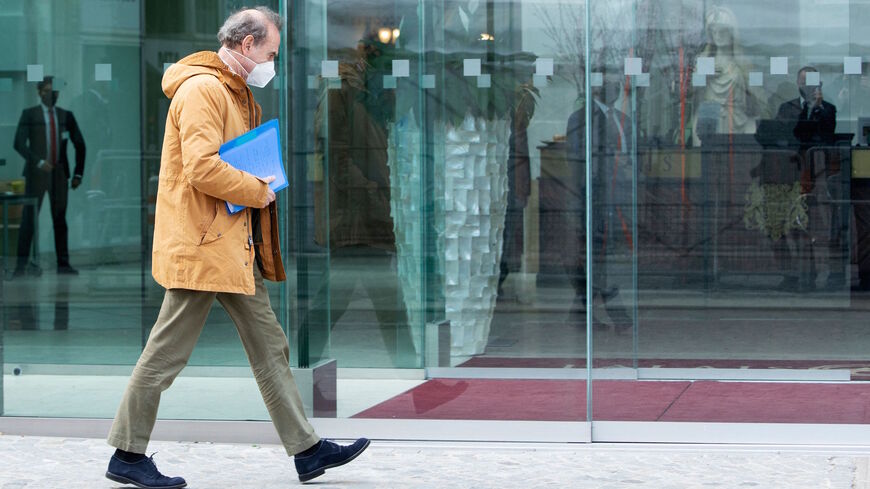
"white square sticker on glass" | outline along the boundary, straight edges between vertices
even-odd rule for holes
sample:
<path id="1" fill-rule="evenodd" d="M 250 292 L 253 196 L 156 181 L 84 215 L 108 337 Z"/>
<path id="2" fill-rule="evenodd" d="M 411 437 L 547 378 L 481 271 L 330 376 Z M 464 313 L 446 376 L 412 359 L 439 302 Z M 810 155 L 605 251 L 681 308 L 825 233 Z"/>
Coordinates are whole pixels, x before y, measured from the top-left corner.
<path id="1" fill-rule="evenodd" d="M 167 62 L 165 64 L 164 62 L 163 69 L 164 73 L 175 63 Z"/>
<path id="2" fill-rule="evenodd" d="M 698 57 L 697 62 L 696 73 L 703 75 L 715 75 L 715 59 L 712 57 Z"/>
<path id="3" fill-rule="evenodd" d="M 650 73 L 642 73 L 639 75 L 634 75 L 634 85 L 638 87 L 650 87 Z"/>
<path id="4" fill-rule="evenodd" d="M 788 57 L 770 57 L 770 75 L 788 75 Z"/>
<path id="5" fill-rule="evenodd" d="M 27 82 L 39 82 L 43 81 L 44 77 L 44 69 L 43 65 L 39 64 L 40 65 L 27 65 Z"/>
<path id="6" fill-rule="evenodd" d="M 392 60 L 392 77 L 409 77 L 410 71 L 410 64 L 409 60 L 398 60 Z"/>
<path id="7" fill-rule="evenodd" d="M 546 76 L 552 76 L 554 73 L 554 60 L 551 58 L 537 58 L 535 62 L 536 68 L 535 75 Z"/>
<path id="8" fill-rule="evenodd" d="M 862 57 L 844 57 L 844 74 L 849 75 L 858 75 L 862 74 Z"/>
<path id="9" fill-rule="evenodd" d="M 539 88 L 544 88 L 547 86 L 548 82 L 548 77 L 544 75 L 536 74 L 534 75 L 533 76 L 533 86 Z"/>
<path id="10" fill-rule="evenodd" d="M 806 79 L 806 86 L 820 86 L 820 73 L 818 72 L 809 71 L 805 73 Z"/>
<path id="11" fill-rule="evenodd" d="M 484 75 L 479 75 L 477 78 L 477 87 L 480 88 L 487 88 L 491 87 L 491 76 L 488 74 L 482 74 Z"/>
<path id="12" fill-rule="evenodd" d="M 464 59 L 463 67 L 464 69 L 464 76 L 481 76 L 481 63 L 480 59 Z"/>
<path id="13" fill-rule="evenodd" d="M 592 72 L 590 75 L 590 86 L 595 87 L 603 87 L 603 73 L 599 72 Z"/>
<path id="14" fill-rule="evenodd" d="M 701 74 L 697 73 L 692 74 L 692 86 L 697 87 L 705 87 L 707 83 L 706 82 L 706 75 Z"/>
<path id="15" fill-rule="evenodd" d="M 13 86 L 13 82 L 12 78 L 0 78 L 0 92 L 8 92 L 12 91 Z"/>
<path id="16" fill-rule="evenodd" d="M 321 63 L 321 76 L 325 78 L 339 78 L 338 61 L 336 60 L 323 60 Z"/>
<path id="17" fill-rule="evenodd" d="M 634 57 L 635 58 L 625 58 L 624 63 L 624 69 L 625 75 L 638 75 L 642 74 L 642 59 Z"/>
<path id="18" fill-rule="evenodd" d="M 422 88 L 427 89 L 434 89 L 436 85 L 435 75 L 423 75 L 422 77 L 421 84 Z"/>
<path id="19" fill-rule="evenodd" d="M 383 78 L 383 88 L 386 89 L 396 89 L 397 87 L 397 78 L 393 76 L 388 75 L 384 75 Z"/>
<path id="20" fill-rule="evenodd" d="M 748 77 L 749 79 L 749 86 L 755 87 L 759 87 L 763 86 L 763 73 L 755 71 L 756 72 L 750 72 Z"/>
<path id="21" fill-rule="evenodd" d="M 112 77 L 112 64 L 95 64 L 95 81 L 111 81 Z"/>

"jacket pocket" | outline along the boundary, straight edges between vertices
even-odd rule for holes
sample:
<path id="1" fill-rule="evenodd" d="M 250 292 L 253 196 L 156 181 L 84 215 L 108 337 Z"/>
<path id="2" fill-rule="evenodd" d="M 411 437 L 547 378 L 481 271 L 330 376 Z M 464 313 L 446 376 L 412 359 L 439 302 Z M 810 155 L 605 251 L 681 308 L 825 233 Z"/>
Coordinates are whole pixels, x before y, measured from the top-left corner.
<path id="1" fill-rule="evenodd" d="M 216 200 L 214 207 L 214 212 L 208 225 L 203 227 L 201 234 L 199 245 L 207 244 L 217 240 L 223 237 L 223 234 L 226 229 L 226 220 L 221 217 L 225 217 L 226 211 L 222 212 L 222 201 Z"/>

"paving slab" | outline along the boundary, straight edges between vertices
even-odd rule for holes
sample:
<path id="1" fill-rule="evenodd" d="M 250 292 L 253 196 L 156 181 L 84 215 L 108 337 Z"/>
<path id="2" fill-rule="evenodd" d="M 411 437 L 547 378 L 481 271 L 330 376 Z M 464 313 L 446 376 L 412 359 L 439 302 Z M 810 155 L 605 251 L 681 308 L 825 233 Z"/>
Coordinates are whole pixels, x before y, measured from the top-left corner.
<path id="1" fill-rule="evenodd" d="M 682 489 L 691 488 L 786 488 L 791 489 L 868 488 L 867 471 L 870 450 L 821 448 L 733 447 L 673 445 L 426 443 L 375 441 L 367 451 L 349 465 L 331 470 L 307 485 L 325 488 L 628 488 Z M 185 476 L 191 489 L 222 488 L 268 489 L 300 486 L 291 461 L 280 446 L 176 442 L 152 442 L 149 449 L 162 473 Z M 107 488 L 122 487 L 102 476 L 113 449 L 98 439 L 61 438 L 0 435 L 0 489 Z"/>

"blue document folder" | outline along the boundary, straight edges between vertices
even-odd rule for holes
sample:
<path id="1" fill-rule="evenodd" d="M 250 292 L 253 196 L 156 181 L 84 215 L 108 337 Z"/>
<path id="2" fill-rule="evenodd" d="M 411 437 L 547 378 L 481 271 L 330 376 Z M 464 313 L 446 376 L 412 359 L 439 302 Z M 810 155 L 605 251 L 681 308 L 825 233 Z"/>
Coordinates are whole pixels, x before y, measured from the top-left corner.
<path id="1" fill-rule="evenodd" d="M 277 178 L 268 185 L 275 193 L 289 185 L 284 168 L 281 152 L 279 123 L 277 119 L 272 119 L 256 128 L 221 145 L 219 152 L 220 158 L 236 168 L 262 178 L 273 175 Z M 246 207 L 226 202 L 228 213 L 233 214 Z"/>

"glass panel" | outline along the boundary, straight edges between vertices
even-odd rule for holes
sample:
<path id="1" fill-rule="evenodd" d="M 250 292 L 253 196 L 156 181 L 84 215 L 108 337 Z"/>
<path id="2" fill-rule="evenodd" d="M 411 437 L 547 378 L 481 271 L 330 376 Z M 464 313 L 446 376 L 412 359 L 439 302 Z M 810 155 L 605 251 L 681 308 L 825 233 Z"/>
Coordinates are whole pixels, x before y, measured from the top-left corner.
<path id="1" fill-rule="evenodd" d="M 545 29 L 541 16 L 549 5 L 536 2 L 415 2 L 365 4 L 353 2 L 354 27 L 335 28 L 336 35 L 354 32 L 343 48 L 356 63 L 339 63 L 339 72 L 365 69 L 365 92 L 356 94 L 351 105 L 355 119 L 346 117 L 347 107 L 339 115 L 354 122 L 342 131 L 339 125 L 329 132 L 329 150 L 343 150 L 342 141 L 380 117 L 386 121 L 390 214 L 395 235 L 398 281 L 417 351 L 432 377 L 398 396 L 387 399 L 355 415 L 368 418 L 488 419 L 586 421 L 585 324 L 581 295 L 576 311 L 569 312 L 577 291 L 562 270 L 577 274 L 580 248 L 562 233 L 570 220 L 575 237 L 581 235 L 582 210 L 574 195 L 561 200 L 565 188 L 547 187 L 548 197 L 559 202 L 539 212 L 550 219 L 548 227 L 539 226 L 537 176 L 541 174 L 541 153 L 564 161 L 554 166 L 565 172 L 564 135 L 559 150 L 551 145 L 553 137 L 563 133 L 577 92 L 566 82 L 552 81 L 557 57 L 542 33 Z M 558 239 L 574 247 L 573 255 L 563 259 L 557 245 L 549 248 L 551 267 L 559 272 L 551 281 L 536 282 L 539 244 Z M 373 161 L 372 145 L 379 139 L 371 134 L 350 146 L 358 148 L 352 162 Z M 351 166 L 332 178 L 350 178 L 357 170 Z M 346 211 L 329 217 L 339 223 L 353 215 Z M 359 91 L 342 79 L 342 89 L 349 95 Z M 329 4 L 338 20 L 344 4 Z M 388 34 L 396 24 L 401 32 L 397 41 Z M 557 366 L 542 373 L 527 368 Z M 332 333 L 336 346 L 341 320 Z M 341 366 L 349 364 L 333 351 Z M 330 104 L 342 92 L 328 95 Z M 341 211 L 330 200 L 330 212 Z M 341 289 L 331 284 L 333 295 Z M 369 147 L 367 156 L 358 152 Z M 439 337 L 439 329 L 450 338 Z"/>
<path id="2" fill-rule="evenodd" d="M 33 364 L 131 364 L 138 354 L 142 288 L 141 263 L 143 248 L 141 191 L 144 183 L 141 175 L 139 47 L 128 39 L 139 38 L 139 2 L 115 3 L 82 1 L 59 4 L 48 2 L 7 2 L 0 23 L 3 38 L 12 44 L 0 70 L 10 82 L 3 93 L 2 135 L 4 211 L 4 307 L 6 363 L 26 373 Z M 54 94 L 55 111 L 43 110 Z"/>
<path id="3" fill-rule="evenodd" d="M 600 299 L 604 307 L 593 308 L 594 349 L 598 375 L 631 379 L 595 381 L 595 420 L 622 420 L 861 423 L 865 419 L 854 409 L 830 417 L 831 405 L 843 405 L 857 386 L 824 382 L 857 380 L 868 359 L 859 320 L 866 299 L 862 289 L 862 207 L 860 188 L 861 133 L 862 65 L 859 52 L 866 41 L 855 23 L 868 15 L 866 2 L 699 2 L 634 0 L 593 4 L 591 19 L 592 56 L 615 70 L 622 87 L 614 101 L 602 100 L 609 92 L 592 89 L 593 133 L 604 134 L 602 144 L 592 146 L 593 174 L 605 175 L 592 183 L 593 301 Z M 794 398 L 809 399 L 798 415 L 788 409 Z M 634 397 L 636 409 L 603 400 Z M 605 116 L 599 101 L 621 117 Z M 621 329 L 619 317 L 630 319 Z"/>
<path id="4" fill-rule="evenodd" d="M 119 2 L 104 0 L 79 0 L 68 2 L 3 2 L 0 20 L 3 41 L 9 43 L 10 53 L 0 61 L 0 97 L 4 109 L 0 118 L 0 152 L 4 214 L 3 350 L 4 356 L 3 412 L 7 415 L 112 417 L 131 368 L 141 352 L 163 300 L 163 289 L 151 278 L 151 246 L 161 150 L 169 102 L 160 85 L 166 66 L 195 51 L 215 49 L 215 30 L 238 2 Z M 186 407 L 193 397 L 207 405 L 216 392 L 257 391 L 234 327 L 222 307 L 214 307 L 184 375 L 212 377 L 195 396 L 183 391 L 169 396 L 161 417 L 201 417 L 267 419 L 260 404 L 228 403 L 223 412 L 192 413 Z M 57 93 L 56 169 L 40 168 L 40 160 L 51 161 L 50 127 L 39 102 L 50 99 L 53 91 Z M 264 121 L 279 116 L 281 90 L 256 88 L 255 98 L 262 104 Z M 285 291 L 278 284 L 269 284 L 272 306 L 280 319 L 286 309 Z M 27 224 L 37 201 L 42 204 L 33 228 L 32 246 L 26 246 Z"/>
<path id="5" fill-rule="evenodd" d="M 852 405 L 869 362 L 862 320 L 870 286 L 870 121 L 865 29 L 870 3 L 858 0 L 718 1 L 667 0 L 443 2 L 298 0 L 286 3 L 288 22 L 276 80 L 254 93 L 267 119 L 280 118 L 290 186 L 280 197 L 281 243 L 289 281 L 268 286 L 273 309 L 288 334 L 294 367 L 338 366 L 338 417 L 587 421 L 590 405 L 597 420 L 628 420 L 863 423 L 863 406 Z M 150 278 L 153 222 L 168 101 L 160 87 L 166 66 L 195 51 L 214 49 L 217 26 L 240 2 L 69 1 L 0 1 L 0 38 L 8 48 L 0 66 L 0 194 L 3 205 L 2 409 L 6 415 L 110 416 L 162 304 L 163 290 Z M 162 416 L 267 419 L 233 325 L 223 308 L 214 306 L 185 375 L 196 378 L 195 391 L 171 390 Z M 230 392 L 239 400 L 203 414 L 187 404 Z M 55 136 L 40 102 L 57 96 Z M 795 415 L 784 400 L 805 399 L 806 409 Z M 86 403 L 69 402 L 81 388 L 94 391 Z"/>
<path id="6" fill-rule="evenodd" d="M 419 164 L 419 135 L 414 118 L 397 119 L 397 99 L 414 99 L 417 87 L 410 77 L 410 68 L 417 63 L 405 39 L 413 42 L 417 22 L 414 6 L 397 4 L 361 5 L 347 2 L 329 3 L 301 3 L 298 18 L 305 18 L 307 24 L 294 33 L 299 41 L 311 47 L 304 56 L 293 60 L 306 77 L 297 76 L 295 103 L 299 116 L 295 144 L 304 150 L 294 163 L 296 173 L 305 184 L 299 191 L 297 219 L 304 219 L 306 226 L 297 228 L 297 267 L 307 272 L 299 277 L 300 300 L 308 299 L 299 312 L 299 345 L 307 349 L 307 364 L 311 365 L 334 357 L 339 367 L 419 367 L 420 324 L 420 249 L 413 249 L 410 256 L 396 257 L 397 239 L 393 216 L 414 221 L 406 233 L 400 224 L 395 225 L 403 241 L 398 246 L 419 244 L 420 218 L 417 188 L 408 189 L 413 193 L 391 200 L 390 150 L 407 165 Z M 407 131 L 401 136 L 417 140 L 417 148 L 390 148 L 388 141 L 397 125 Z M 406 277 L 408 300 L 416 322 L 408 315 L 399 276 Z"/>

